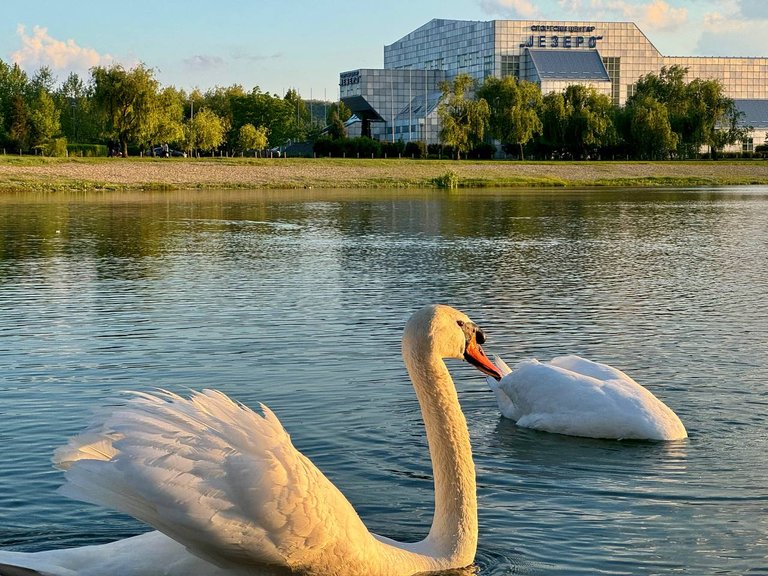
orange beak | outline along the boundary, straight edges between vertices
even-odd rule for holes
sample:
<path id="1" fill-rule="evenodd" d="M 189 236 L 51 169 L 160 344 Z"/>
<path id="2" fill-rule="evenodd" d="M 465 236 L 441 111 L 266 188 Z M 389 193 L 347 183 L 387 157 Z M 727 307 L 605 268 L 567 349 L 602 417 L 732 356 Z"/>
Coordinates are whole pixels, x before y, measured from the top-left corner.
<path id="1" fill-rule="evenodd" d="M 468 362 L 485 374 L 499 380 L 503 377 L 499 370 L 486 355 L 479 344 L 478 344 L 473 337 L 467 344 L 464 357 Z"/>

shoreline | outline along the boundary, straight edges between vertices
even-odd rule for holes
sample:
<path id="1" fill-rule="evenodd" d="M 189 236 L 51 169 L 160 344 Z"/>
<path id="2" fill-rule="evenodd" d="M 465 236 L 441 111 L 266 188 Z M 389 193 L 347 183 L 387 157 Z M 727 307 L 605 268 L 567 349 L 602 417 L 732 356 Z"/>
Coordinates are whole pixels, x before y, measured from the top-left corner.
<path id="1" fill-rule="evenodd" d="M 113 191 L 210 189 L 395 188 L 440 188 L 448 177 L 460 188 L 506 188 L 670 187 L 768 185 L 768 160 L 636 161 L 502 161 L 381 159 L 281 158 L 268 159 L 238 158 L 126 158 L 56 158 L 0 156 L 0 192 Z"/>

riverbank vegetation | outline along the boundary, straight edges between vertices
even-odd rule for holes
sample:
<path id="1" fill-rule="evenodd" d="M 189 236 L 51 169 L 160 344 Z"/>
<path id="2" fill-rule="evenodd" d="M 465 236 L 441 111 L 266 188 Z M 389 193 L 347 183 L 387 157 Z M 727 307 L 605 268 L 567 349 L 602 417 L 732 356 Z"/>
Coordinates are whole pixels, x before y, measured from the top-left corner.
<path id="1" fill-rule="evenodd" d="M 86 80 L 72 73 L 61 83 L 46 66 L 31 75 L 0 60 L 0 153 L 55 156 L 150 155 L 238 156 L 275 155 L 291 143 L 305 142 L 304 147 L 294 147 L 289 154 L 358 158 L 383 157 L 481 159 L 495 157 L 497 141 L 508 158 L 576 160 L 615 159 L 691 159 L 707 148 L 712 156 L 729 144 L 739 142 L 747 132 L 731 99 L 725 97 L 719 81 L 695 79 L 686 83 L 686 69 L 675 66 L 641 77 L 625 106 L 615 106 L 608 97 L 582 85 L 571 85 L 562 93 L 541 94 L 537 86 L 511 77 L 488 78 L 480 85 L 464 74 L 442 84 L 443 96 L 436 111 L 442 122 L 441 145 L 402 140 L 382 142 L 368 138 L 346 138 L 344 123 L 352 114 L 343 104 L 302 99 L 294 89 L 282 96 L 262 92 L 257 86 L 249 90 L 237 85 L 187 92 L 171 86 L 161 86 L 153 69 L 142 64 L 128 71 L 119 65 L 92 68 Z"/>
<path id="2" fill-rule="evenodd" d="M 559 188 L 604 187 L 674 187 L 748 185 L 768 185 L 768 160 L 715 161 L 618 162 L 614 161 L 477 161 L 389 159 L 295 158 L 256 159 L 252 158 L 54 158 L 0 155 L 0 192 L 27 191 L 53 192 L 62 191 L 222 189 L 337 188 L 476 188 L 540 187 Z"/>

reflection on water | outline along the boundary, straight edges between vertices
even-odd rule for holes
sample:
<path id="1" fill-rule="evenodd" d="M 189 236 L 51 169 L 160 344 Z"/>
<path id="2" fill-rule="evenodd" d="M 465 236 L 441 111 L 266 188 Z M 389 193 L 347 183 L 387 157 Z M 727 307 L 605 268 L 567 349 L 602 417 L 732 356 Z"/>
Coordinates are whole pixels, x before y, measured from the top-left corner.
<path id="1" fill-rule="evenodd" d="M 418 408 L 399 356 L 401 328 L 411 311 L 425 303 L 441 300 L 467 311 L 489 334 L 487 349 L 509 360 L 576 353 L 623 368 L 672 407 L 685 423 L 691 438 L 679 443 L 614 442 L 564 437 L 520 429 L 500 418 L 492 396 L 476 372 L 458 362 L 451 365 L 469 423 L 478 471 L 481 533 L 477 562 L 479 574 L 735 574 L 768 572 L 767 408 L 768 354 L 768 191 L 758 189 L 655 191 L 474 191 L 468 192 L 282 191 L 0 196 L 0 540 L 0 546 L 26 550 L 106 541 L 145 529 L 131 519 L 65 499 L 54 492 L 62 477 L 49 464 L 51 450 L 86 423 L 90 408 L 108 402 L 124 389 L 216 387 L 251 406 L 264 401 L 278 414 L 295 441 L 349 497 L 373 531 L 412 541 L 425 535 L 432 513 L 431 469 Z"/>

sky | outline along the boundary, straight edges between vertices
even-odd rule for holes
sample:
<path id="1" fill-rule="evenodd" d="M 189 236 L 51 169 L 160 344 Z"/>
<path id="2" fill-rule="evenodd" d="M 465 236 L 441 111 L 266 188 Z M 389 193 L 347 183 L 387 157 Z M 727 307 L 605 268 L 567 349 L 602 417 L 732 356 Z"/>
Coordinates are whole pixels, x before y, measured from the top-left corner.
<path id="1" fill-rule="evenodd" d="M 0 60 L 17 63 L 30 74 L 46 65 L 62 83 L 72 71 L 87 80 L 91 66 L 119 64 L 128 69 L 142 63 L 153 69 L 160 84 L 188 90 L 237 85 L 282 96 L 289 89 L 297 89 L 303 98 L 338 99 L 338 74 L 349 69 L 383 67 L 383 48 L 434 18 L 473 20 L 512 19 L 614 21 L 634 21 L 662 54 L 670 56 L 768 56 L 768 0 L 375 0 L 330 0 L 326 2 L 303 0 L 137 0 L 112 2 L 83 0 L 4 0 L 0 31 Z"/>

